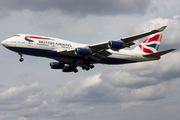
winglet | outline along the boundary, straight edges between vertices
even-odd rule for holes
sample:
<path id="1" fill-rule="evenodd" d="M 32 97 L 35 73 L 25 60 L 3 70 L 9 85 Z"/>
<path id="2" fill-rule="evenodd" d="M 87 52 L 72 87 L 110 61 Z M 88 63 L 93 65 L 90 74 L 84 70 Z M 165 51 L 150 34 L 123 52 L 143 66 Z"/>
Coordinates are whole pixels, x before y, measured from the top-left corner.
<path id="1" fill-rule="evenodd" d="M 165 30 L 167 26 L 164 26 L 158 29 L 156 29 L 160 32 Z"/>

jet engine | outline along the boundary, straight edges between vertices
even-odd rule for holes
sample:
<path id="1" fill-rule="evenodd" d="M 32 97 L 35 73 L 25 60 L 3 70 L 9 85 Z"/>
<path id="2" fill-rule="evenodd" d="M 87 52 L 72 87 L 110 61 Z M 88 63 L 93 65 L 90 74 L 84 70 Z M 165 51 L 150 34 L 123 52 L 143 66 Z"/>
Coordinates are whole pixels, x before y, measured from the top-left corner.
<path id="1" fill-rule="evenodd" d="M 62 64 L 58 62 L 51 62 L 50 65 L 51 69 L 60 69 L 64 68 L 64 64 Z"/>
<path id="2" fill-rule="evenodd" d="M 91 52 L 90 48 L 76 48 L 75 50 L 75 54 L 78 55 L 87 55 L 91 54 Z"/>
<path id="3" fill-rule="evenodd" d="M 124 44 L 122 42 L 118 41 L 109 41 L 108 44 L 109 48 L 113 50 L 118 50 L 124 47 Z"/>
<path id="4" fill-rule="evenodd" d="M 67 65 L 66 64 L 62 70 L 62 72 L 75 72 L 75 73 L 79 71 L 75 68 L 77 67 L 71 67 Z"/>

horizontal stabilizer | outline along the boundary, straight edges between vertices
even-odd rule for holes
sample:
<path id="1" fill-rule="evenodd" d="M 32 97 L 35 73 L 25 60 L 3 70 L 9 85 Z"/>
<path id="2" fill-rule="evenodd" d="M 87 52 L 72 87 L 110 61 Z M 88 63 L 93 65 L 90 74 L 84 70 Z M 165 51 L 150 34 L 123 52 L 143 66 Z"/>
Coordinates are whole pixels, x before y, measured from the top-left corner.
<path id="1" fill-rule="evenodd" d="M 168 50 L 163 51 L 150 54 L 144 55 L 142 56 L 147 57 L 158 57 L 173 51 L 177 49 L 170 49 Z"/>

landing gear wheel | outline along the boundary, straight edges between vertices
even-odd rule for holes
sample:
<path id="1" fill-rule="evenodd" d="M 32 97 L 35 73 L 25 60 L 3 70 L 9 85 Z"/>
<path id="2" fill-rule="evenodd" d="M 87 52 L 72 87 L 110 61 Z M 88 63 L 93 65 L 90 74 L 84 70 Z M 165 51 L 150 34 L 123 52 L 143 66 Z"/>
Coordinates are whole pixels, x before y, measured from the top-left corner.
<path id="1" fill-rule="evenodd" d="M 82 70 L 85 70 L 86 69 L 85 65 L 83 68 L 82 66 Z"/>
<path id="2" fill-rule="evenodd" d="M 91 70 L 93 67 L 94 69 L 94 65 L 90 65 Z"/>
<path id="3" fill-rule="evenodd" d="M 94 68 L 94 65 L 89 63 L 86 63 L 85 66 L 82 67 L 82 70 L 86 70 L 87 71 Z"/>
<path id="4" fill-rule="evenodd" d="M 78 71 L 78 69 L 76 69 L 75 68 L 74 73 L 77 73 Z"/>
<path id="5" fill-rule="evenodd" d="M 86 70 L 87 71 L 90 69 L 87 65 Z"/>
<path id="6" fill-rule="evenodd" d="M 19 59 L 20 63 L 21 62 L 25 60 L 22 58 Z"/>
<path id="7" fill-rule="evenodd" d="M 25 60 L 21 57 L 24 56 L 20 53 L 19 52 L 20 57 L 19 61 L 21 62 Z"/>

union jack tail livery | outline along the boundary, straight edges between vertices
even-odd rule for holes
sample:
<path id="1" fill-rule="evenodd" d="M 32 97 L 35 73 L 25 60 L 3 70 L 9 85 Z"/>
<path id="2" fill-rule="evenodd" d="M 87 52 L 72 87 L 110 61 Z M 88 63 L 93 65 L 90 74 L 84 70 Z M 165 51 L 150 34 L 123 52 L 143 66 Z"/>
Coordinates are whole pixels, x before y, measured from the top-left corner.
<path id="1" fill-rule="evenodd" d="M 156 53 L 158 51 L 162 37 L 163 36 L 162 32 L 158 33 L 157 33 L 150 36 L 138 46 L 133 50 L 138 51 L 143 51 L 141 52 L 149 54 Z"/>

